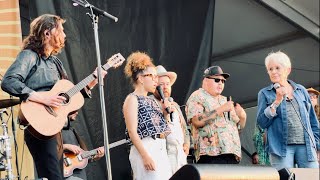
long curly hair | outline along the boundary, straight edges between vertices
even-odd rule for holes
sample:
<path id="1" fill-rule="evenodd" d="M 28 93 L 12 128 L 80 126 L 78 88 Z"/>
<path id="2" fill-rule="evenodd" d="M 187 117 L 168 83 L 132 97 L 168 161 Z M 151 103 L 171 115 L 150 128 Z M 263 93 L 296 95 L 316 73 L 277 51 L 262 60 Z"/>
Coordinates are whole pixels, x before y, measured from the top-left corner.
<path id="1" fill-rule="evenodd" d="M 149 56 L 149 55 L 143 52 L 137 51 L 132 53 L 128 56 L 126 65 L 124 69 L 124 72 L 128 78 L 130 78 L 132 83 L 135 84 L 136 84 L 138 77 L 139 74 L 149 67 L 154 67 L 156 66 L 152 63 L 152 59 Z"/>
<path id="2" fill-rule="evenodd" d="M 315 105 L 314 108 L 315 112 L 319 122 L 320 122 L 320 109 L 319 105 Z"/>
<path id="3" fill-rule="evenodd" d="M 48 30 L 50 31 L 54 28 L 58 28 L 59 23 L 63 23 L 66 21 L 60 17 L 60 16 L 48 14 L 43 14 L 32 21 L 30 25 L 30 32 L 28 36 L 23 40 L 23 44 L 22 49 L 30 49 L 36 52 L 41 55 L 45 55 L 44 50 L 44 45 L 45 38 L 44 31 Z M 53 52 L 53 54 L 57 54 L 59 52 Z"/>

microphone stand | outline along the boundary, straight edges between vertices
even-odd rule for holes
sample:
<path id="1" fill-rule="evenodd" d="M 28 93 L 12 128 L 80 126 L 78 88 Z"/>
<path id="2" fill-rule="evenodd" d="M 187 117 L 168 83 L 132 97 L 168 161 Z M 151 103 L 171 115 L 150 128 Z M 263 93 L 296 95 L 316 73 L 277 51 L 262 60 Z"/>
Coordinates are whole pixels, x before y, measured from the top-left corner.
<path id="1" fill-rule="evenodd" d="M 104 87 L 103 89 L 104 84 L 103 83 L 101 62 L 100 51 L 99 41 L 98 30 L 98 25 L 99 15 L 102 15 L 110 18 L 115 20 L 116 23 L 119 19 L 97 8 L 90 4 L 85 0 L 84 1 L 78 0 L 72 0 L 74 3 L 90 9 L 90 13 L 86 13 L 91 19 L 93 23 L 94 35 L 95 44 L 96 48 L 97 62 L 97 67 L 98 83 L 99 87 L 100 103 L 102 119 L 103 123 L 104 137 L 104 144 L 106 164 L 107 172 L 108 176 L 108 180 L 112 180 L 112 176 L 111 165 L 110 157 L 108 132 L 106 114 L 105 110 Z"/>
<path id="2" fill-rule="evenodd" d="M 100 102 L 101 112 L 103 124 L 104 134 L 104 145 L 106 157 L 106 163 L 108 178 L 108 180 L 112 180 L 111 163 L 109 156 L 110 157 L 109 147 L 108 132 L 106 115 L 105 108 L 104 90 L 103 85 L 104 87 L 103 80 L 101 74 L 101 65 L 100 50 L 98 32 L 98 24 L 99 16 L 98 16 L 91 11 L 91 15 L 89 15 L 92 20 L 93 23 L 94 35 L 96 49 L 97 61 L 97 67 L 98 81 L 99 88 Z"/>
<path id="3" fill-rule="evenodd" d="M 10 107 L 11 114 L 12 126 L 13 141 L 14 141 L 15 154 L 16 162 L 15 160 L 16 165 L 17 175 L 18 180 L 20 180 L 21 179 L 20 174 L 19 164 L 18 159 L 18 147 L 16 137 L 16 131 L 14 119 L 13 114 L 13 107 Z M 12 97 L 10 94 L 10 99 L 12 99 Z"/>

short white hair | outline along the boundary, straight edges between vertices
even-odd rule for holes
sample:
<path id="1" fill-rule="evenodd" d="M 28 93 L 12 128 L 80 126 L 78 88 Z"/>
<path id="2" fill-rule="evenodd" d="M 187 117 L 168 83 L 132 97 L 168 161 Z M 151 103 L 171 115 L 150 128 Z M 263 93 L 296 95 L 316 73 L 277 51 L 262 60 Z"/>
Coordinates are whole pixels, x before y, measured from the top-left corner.
<path id="1" fill-rule="evenodd" d="M 271 61 L 278 63 L 287 68 L 291 68 L 291 61 L 289 57 L 284 53 L 280 51 L 276 52 L 273 52 L 269 53 L 267 57 L 265 59 L 265 65 L 267 69 L 268 67 L 268 65 L 270 62 Z"/>

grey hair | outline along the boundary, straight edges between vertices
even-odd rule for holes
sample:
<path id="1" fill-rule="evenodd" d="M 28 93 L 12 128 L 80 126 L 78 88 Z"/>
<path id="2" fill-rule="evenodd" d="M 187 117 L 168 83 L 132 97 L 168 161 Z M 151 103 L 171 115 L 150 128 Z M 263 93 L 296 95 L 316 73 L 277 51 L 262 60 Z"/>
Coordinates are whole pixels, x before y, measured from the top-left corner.
<path id="1" fill-rule="evenodd" d="M 284 67 L 289 68 L 291 68 L 291 61 L 289 57 L 284 53 L 280 51 L 276 52 L 273 52 L 269 53 L 267 57 L 265 59 L 265 65 L 267 69 L 269 63 L 271 62 L 269 61 L 273 61 L 280 64 Z"/>

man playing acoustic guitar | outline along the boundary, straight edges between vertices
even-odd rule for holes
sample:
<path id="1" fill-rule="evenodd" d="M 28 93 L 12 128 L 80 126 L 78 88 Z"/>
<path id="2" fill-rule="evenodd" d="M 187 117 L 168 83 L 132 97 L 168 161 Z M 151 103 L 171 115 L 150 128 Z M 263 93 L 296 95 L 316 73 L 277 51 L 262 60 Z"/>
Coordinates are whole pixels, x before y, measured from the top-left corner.
<path id="1" fill-rule="evenodd" d="M 66 180 L 86 180 L 87 178 L 85 170 L 82 168 L 85 168 L 88 162 L 93 161 L 99 160 L 100 158 L 104 156 L 104 147 L 100 147 L 96 149 L 91 151 L 87 151 L 88 149 L 86 145 L 82 139 L 80 137 L 76 131 L 71 125 L 71 121 L 77 120 L 76 119 L 77 114 L 78 116 L 78 112 L 68 116 L 68 122 L 67 126 L 64 127 L 62 131 L 63 141 L 63 148 L 66 153 L 64 157 L 64 175 Z M 81 158 L 77 158 L 77 156 L 81 156 Z"/>
<path id="2" fill-rule="evenodd" d="M 66 72 L 60 60 L 55 55 L 59 53 L 64 46 L 66 36 L 62 24 L 66 21 L 57 15 L 44 14 L 33 20 L 30 26 L 30 33 L 23 42 L 22 50 L 18 55 L 16 59 L 6 72 L 1 85 L 2 89 L 8 93 L 21 99 L 24 104 L 30 102 L 40 104 L 50 111 L 53 115 L 57 115 L 54 110 L 60 110 L 65 106 L 62 106 L 66 98 L 57 94 L 48 96 L 44 96 L 42 92 L 51 90 L 58 80 L 67 78 Z M 62 137 L 59 131 L 50 138 L 43 140 L 37 139 L 32 133 L 30 125 L 24 134 L 26 143 L 34 160 L 37 171 L 39 177 L 45 177 L 51 180 L 63 180 L 63 160 Z M 97 84 L 97 78 L 93 78 L 87 85 L 81 93 L 85 96 L 90 96 L 90 89 Z M 32 116 L 40 116 L 36 108 Z M 106 71 L 102 71 L 102 76 L 106 76 Z M 44 120 L 46 118 L 40 117 Z"/>

